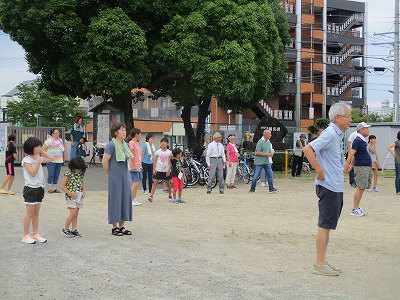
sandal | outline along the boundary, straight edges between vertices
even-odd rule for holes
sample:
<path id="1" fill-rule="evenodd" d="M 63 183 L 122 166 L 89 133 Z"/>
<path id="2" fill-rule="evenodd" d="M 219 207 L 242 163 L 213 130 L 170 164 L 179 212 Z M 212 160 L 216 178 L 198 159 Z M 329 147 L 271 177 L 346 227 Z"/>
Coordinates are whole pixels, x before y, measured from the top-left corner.
<path id="1" fill-rule="evenodd" d="M 112 235 L 119 236 L 123 236 L 123 234 L 120 229 L 121 228 L 115 227 L 117 228 L 112 228 Z"/>
<path id="2" fill-rule="evenodd" d="M 52 190 L 48 190 L 48 194 L 49 193 L 51 194 L 55 192 Z"/>
<path id="3" fill-rule="evenodd" d="M 132 232 L 129 230 L 125 229 L 125 227 L 121 227 L 120 230 L 120 232 L 124 235 L 132 235 Z"/>
<path id="4" fill-rule="evenodd" d="M 63 193 L 57 189 L 56 189 L 52 191 L 54 192 L 52 193 Z"/>

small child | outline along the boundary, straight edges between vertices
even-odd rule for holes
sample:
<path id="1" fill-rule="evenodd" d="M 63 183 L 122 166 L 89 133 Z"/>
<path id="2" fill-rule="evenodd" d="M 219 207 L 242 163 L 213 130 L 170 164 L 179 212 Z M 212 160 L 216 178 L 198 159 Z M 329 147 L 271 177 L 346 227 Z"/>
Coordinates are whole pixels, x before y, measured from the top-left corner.
<path id="1" fill-rule="evenodd" d="M 154 181 L 150 195 L 148 199 L 151 203 L 153 200 L 153 196 L 157 187 L 159 180 L 163 180 L 166 184 L 168 191 L 169 196 L 168 197 L 168 201 L 172 202 L 171 189 L 170 181 L 171 177 L 170 175 L 171 165 L 172 152 L 168 148 L 169 142 L 167 138 L 162 138 L 160 144 L 161 148 L 157 150 L 154 154 L 153 172 L 154 176 Z"/>
<path id="2" fill-rule="evenodd" d="M 89 150 L 88 152 L 87 145 L 86 146 L 87 139 L 85 137 L 81 137 L 83 138 L 80 138 L 77 148 L 77 152 L 76 155 L 81 157 L 84 161 L 86 157 L 87 156 L 89 155 Z"/>
<path id="3" fill-rule="evenodd" d="M 5 166 L 6 168 L 6 177 L 3 182 L 0 190 L 0 194 L 8 194 L 13 195 L 16 193 L 11 190 L 13 182 L 15 177 L 14 166 L 14 161 L 17 157 L 17 151 L 15 146 L 14 145 L 16 139 L 15 135 L 9 135 L 8 138 L 9 144 L 7 145 L 6 152 Z M 8 191 L 3 190 L 8 183 Z"/>
<path id="4" fill-rule="evenodd" d="M 173 198 L 174 198 L 173 202 L 176 203 L 184 203 L 186 202 L 182 199 L 183 181 L 187 179 L 185 179 L 185 175 L 183 171 L 181 160 L 182 154 L 182 150 L 178 148 L 176 148 L 172 150 L 172 155 L 173 157 L 171 161 L 171 170 L 173 189 Z M 178 190 L 178 198 L 176 198 L 176 193 Z"/>
<path id="5" fill-rule="evenodd" d="M 380 167 L 380 165 L 376 149 L 376 136 L 374 135 L 370 135 L 369 138 L 368 144 L 368 148 L 371 158 L 372 162 L 373 178 L 374 176 L 373 183 L 373 189 L 366 189 L 367 192 L 379 192 L 379 189 L 377 189 L 378 174 L 378 170 Z"/>
<path id="6" fill-rule="evenodd" d="M 24 220 L 24 230 L 23 237 L 21 241 L 27 244 L 44 243 L 48 240 L 39 235 L 38 231 L 39 221 L 39 214 L 42 201 L 44 197 L 44 193 L 45 179 L 42 166 L 41 164 L 49 162 L 54 160 L 54 157 L 42 150 L 42 142 L 38 139 L 34 137 L 30 137 L 23 143 L 23 149 L 26 155 L 22 160 L 21 164 L 23 168 L 24 182 L 23 196 L 25 200 L 26 208 L 26 214 Z M 32 236 L 29 235 L 29 231 L 31 222 L 32 224 Z"/>
<path id="7" fill-rule="evenodd" d="M 67 218 L 63 229 L 62 230 L 62 234 L 69 238 L 74 237 L 81 237 L 81 234 L 77 230 L 77 222 L 79 210 L 83 205 L 83 199 L 85 196 L 84 181 L 83 183 L 84 174 L 86 170 L 86 165 L 84 161 L 81 157 L 72 158 L 68 165 L 69 171 L 65 173 L 61 185 L 62 190 L 65 192 L 66 204 L 70 212 Z M 69 227 L 72 223 L 71 229 L 70 231 Z"/>

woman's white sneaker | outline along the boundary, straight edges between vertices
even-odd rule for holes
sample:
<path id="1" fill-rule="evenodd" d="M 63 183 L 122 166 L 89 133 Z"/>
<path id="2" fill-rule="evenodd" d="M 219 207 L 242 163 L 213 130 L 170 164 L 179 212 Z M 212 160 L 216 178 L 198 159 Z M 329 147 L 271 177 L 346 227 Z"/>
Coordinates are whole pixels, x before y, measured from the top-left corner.
<path id="1" fill-rule="evenodd" d="M 32 237 L 35 241 L 39 243 L 43 243 L 47 242 L 47 239 L 46 239 L 42 237 L 38 234 L 34 234 L 33 236 L 32 234 Z"/>

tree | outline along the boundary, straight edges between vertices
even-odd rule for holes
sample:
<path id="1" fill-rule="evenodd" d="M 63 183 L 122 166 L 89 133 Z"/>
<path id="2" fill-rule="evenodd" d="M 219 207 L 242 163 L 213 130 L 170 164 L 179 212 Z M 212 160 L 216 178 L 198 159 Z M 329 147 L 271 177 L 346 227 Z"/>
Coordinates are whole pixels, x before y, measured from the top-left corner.
<path id="1" fill-rule="evenodd" d="M 283 9 L 276 0 L 263 1 L 225 0 L 208 1 L 198 0 L 162 0 L 146 1 L 140 0 L 90 1 L 50 0 L 46 1 L 2 0 L 0 4 L 0 27 L 25 48 L 31 72 L 41 74 L 42 85 L 53 92 L 86 97 L 91 94 L 102 95 L 106 98 L 111 97 L 116 105 L 125 111 L 128 130 L 133 126 L 132 101 L 139 98 L 131 95 L 132 87 L 147 87 L 157 95 L 170 95 L 175 103 L 183 109 L 182 115 L 190 147 L 201 144 L 204 134 L 205 120 L 209 112 L 209 104 L 213 96 L 218 97 L 220 106 L 238 112 L 253 105 L 262 98 L 274 96 L 285 87 L 286 80 L 285 73 L 284 44 L 289 40 L 287 20 Z M 195 105 L 199 106 L 198 127 L 195 135 L 190 120 L 190 109 Z"/>
<path id="2" fill-rule="evenodd" d="M 15 124 L 18 123 L 28 127 L 35 127 L 37 124 L 37 117 L 40 117 L 40 122 L 41 126 L 54 127 L 64 127 L 68 130 L 72 123 L 71 121 L 78 115 L 85 117 L 86 113 L 78 109 L 80 100 L 75 98 L 59 95 L 55 96 L 45 89 L 38 89 L 38 82 L 35 81 L 31 86 L 25 85 L 20 85 L 16 87 L 22 92 L 18 95 L 21 101 L 12 101 L 8 102 L 8 110 L 7 114 L 8 120 Z"/>

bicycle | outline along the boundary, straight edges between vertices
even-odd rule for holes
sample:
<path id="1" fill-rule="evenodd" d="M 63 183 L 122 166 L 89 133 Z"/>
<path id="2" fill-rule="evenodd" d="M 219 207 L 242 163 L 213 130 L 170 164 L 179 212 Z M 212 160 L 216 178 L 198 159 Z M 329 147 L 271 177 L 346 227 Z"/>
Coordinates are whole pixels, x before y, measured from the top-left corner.
<path id="1" fill-rule="evenodd" d="M 102 160 L 104 153 L 104 147 L 100 147 L 93 145 L 93 149 L 92 156 L 87 166 L 87 168 L 91 168 L 95 163 L 95 160 L 96 156 L 99 157 L 99 161 L 102 162 Z"/>
<path id="2" fill-rule="evenodd" d="M 247 185 L 250 181 L 251 175 L 251 172 L 249 166 L 247 162 L 247 156 L 245 155 L 244 154 L 242 158 L 239 162 L 237 169 L 236 176 L 235 180 L 240 181 L 238 180 L 243 180 Z"/>

